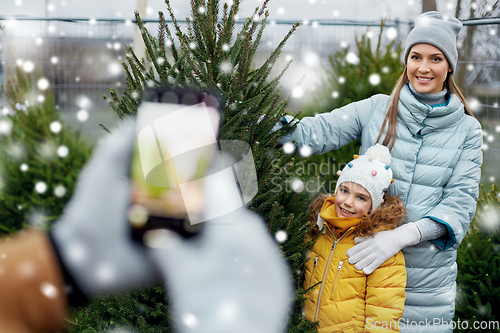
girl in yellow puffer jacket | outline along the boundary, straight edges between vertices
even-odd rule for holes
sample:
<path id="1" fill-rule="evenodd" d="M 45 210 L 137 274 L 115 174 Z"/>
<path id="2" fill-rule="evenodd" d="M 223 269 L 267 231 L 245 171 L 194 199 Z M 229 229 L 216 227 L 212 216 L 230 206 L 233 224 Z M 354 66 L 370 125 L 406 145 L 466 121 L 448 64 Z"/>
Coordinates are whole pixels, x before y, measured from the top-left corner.
<path id="1" fill-rule="evenodd" d="M 304 312 L 307 319 L 318 322 L 319 333 L 348 332 L 399 332 L 398 320 L 402 317 L 405 299 L 406 273 L 404 257 L 401 251 L 389 259 L 371 274 L 367 275 L 348 262 L 346 251 L 355 245 L 355 237 L 369 237 L 380 231 L 396 228 L 405 218 L 405 207 L 398 197 L 384 198 L 384 193 L 392 180 L 392 172 L 389 166 L 391 157 L 387 148 L 378 144 L 368 149 L 365 155 L 357 157 L 346 166 L 340 174 L 334 197 L 320 198 L 315 201 L 316 209 L 322 204 L 320 214 L 313 213 L 321 233 L 310 254 L 306 267 L 304 288 L 309 290 Z"/>

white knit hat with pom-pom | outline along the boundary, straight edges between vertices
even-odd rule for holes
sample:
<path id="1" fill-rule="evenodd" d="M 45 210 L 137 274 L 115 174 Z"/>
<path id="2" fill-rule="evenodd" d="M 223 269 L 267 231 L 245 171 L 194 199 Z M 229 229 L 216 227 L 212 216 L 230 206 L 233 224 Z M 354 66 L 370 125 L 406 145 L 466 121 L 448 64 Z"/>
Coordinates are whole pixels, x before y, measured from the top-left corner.
<path id="1" fill-rule="evenodd" d="M 335 192 L 336 193 L 341 183 L 348 182 L 356 183 L 364 187 L 370 194 L 372 202 L 372 210 L 378 208 L 383 201 L 383 195 L 387 190 L 392 181 L 393 174 L 390 168 L 391 160 L 391 155 L 388 148 L 380 144 L 376 144 L 368 149 L 364 155 L 357 157 L 355 154 L 355 159 L 348 163 L 343 170 L 338 172 L 339 178 L 336 185 Z"/>

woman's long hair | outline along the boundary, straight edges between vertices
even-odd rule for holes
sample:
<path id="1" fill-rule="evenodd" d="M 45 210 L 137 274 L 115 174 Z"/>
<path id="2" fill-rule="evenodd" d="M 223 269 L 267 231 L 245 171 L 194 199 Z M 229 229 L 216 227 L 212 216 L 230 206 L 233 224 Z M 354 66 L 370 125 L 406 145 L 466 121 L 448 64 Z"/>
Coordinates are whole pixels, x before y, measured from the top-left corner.
<path id="1" fill-rule="evenodd" d="M 387 132 L 381 145 L 387 146 L 391 151 L 395 143 L 397 136 L 397 130 L 398 108 L 400 93 L 404 85 L 408 83 L 409 79 L 408 80 L 407 68 L 405 67 L 403 72 L 396 84 L 391 94 L 387 112 L 385 117 L 377 139 L 377 143 L 380 140 L 387 125 Z M 444 85 L 450 93 L 457 95 L 464 106 L 465 114 L 474 117 L 469 107 L 463 94 L 453 80 L 451 73 L 448 73 L 447 77 L 444 83 Z"/>

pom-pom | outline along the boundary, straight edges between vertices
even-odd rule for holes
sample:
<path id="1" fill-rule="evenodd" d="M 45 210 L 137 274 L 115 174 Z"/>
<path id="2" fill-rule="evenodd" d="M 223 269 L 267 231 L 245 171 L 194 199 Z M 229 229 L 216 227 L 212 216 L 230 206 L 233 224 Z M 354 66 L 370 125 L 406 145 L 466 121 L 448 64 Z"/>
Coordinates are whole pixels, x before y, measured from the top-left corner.
<path id="1" fill-rule="evenodd" d="M 373 161 L 373 158 L 372 157 L 368 157 L 368 161 L 371 162 Z"/>
<path id="2" fill-rule="evenodd" d="M 391 164 L 391 155 L 388 148 L 387 147 L 380 144 L 376 144 L 376 145 L 370 147 L 365 154 L 366 155 L 374 159 L 377 159 L 382 163 L 389 165 Z"/>
<path id="3" fill-rule="evenodd" d="M 371 174 L 373 175 L 371 176 L 376 176 L 377 175 L 377 171 L 376 170 L 372 170 Z"/>
<path id="4" fill-rule="evenodd" d="M 337 173 L 338 176 L 340 176 L 342 172 L 341 170 L 338 170 Z"/>
<path id="5" fill-rule="evenodd" d="M 360 156 L 356 154 L 354 156 L 353 154 L 353 159 L 356 159 Z"/>
<path id="6" fill-rule="evenodd" d="M 353 166 L 353 165 L 350 161 L 348 164 L 349 169 L 350 168 L 354 167 Z"/>

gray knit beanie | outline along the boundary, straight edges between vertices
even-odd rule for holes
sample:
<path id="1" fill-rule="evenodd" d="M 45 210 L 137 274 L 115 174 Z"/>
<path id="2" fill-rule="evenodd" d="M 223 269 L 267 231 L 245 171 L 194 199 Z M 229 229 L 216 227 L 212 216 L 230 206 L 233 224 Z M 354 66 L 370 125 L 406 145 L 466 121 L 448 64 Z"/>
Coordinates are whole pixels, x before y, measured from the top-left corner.
<path id="1" fill-rule="evenodd" d="M 451 16 L 444 15 L 440 12 L 432 11 L 421 14 L 416 20 L 414 29 L 409 34 L 406 41 L 406 46 L 404 56 L 404 64 L 406 65 L 410 50 L 414 45 L 423 43 L 433 45 L 442 51 L 447 59 L 453 74 L 455 71 L 458 58 L 458 53 L 456 45 L 456 39 L 463 25 L 459 20 Z"/>

